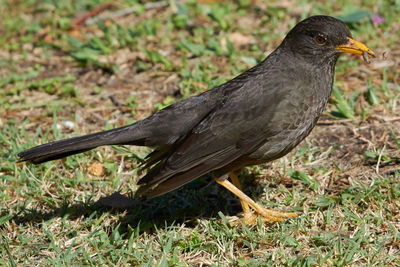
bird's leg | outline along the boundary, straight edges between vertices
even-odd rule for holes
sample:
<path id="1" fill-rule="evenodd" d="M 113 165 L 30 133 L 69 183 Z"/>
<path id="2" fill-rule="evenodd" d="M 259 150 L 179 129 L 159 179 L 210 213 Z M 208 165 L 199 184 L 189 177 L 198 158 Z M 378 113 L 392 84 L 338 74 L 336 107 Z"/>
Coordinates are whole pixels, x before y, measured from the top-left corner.
<path id="1" fill-rule="evenodd" d="M 223 186 L 234 194 L 240 199 L 242 203 L 246 204 L 252 208 L 256 214 L 260 215 L 263 222 L 267 222 L 271 223 L 276 222 L 280 222 L 288 218 L 292 218 L 297 216 L 298 214 L 294 212 L 284 212 L 267 209 L 263 207 L 255 202 L 234 185 L 226 179 L 221 179 L 215 178 L 216 182 Z M 254 216 L 251 215 L 249 219 L 244 218 L 244 223 L 252 225 L 256 224 L 256 220 L 253 219 Z"/>
<path id="2" fill-rule="evenodd" d="M 258 217 L 250 210 L 250 208 L 247 202 L 246 202 L 241 199 L 240 200 L 244 215 L 243 213 L 243 215 L 245 223 L 247 221 L 254 220 L 253 216 L 254 217 Z M 230 171 L 229 176 L 231 179 L 234 186 L 238 188 L 237 189 L 243 192 L 239 181 L 238 176 L 235 172 L 231 172 Z"/>

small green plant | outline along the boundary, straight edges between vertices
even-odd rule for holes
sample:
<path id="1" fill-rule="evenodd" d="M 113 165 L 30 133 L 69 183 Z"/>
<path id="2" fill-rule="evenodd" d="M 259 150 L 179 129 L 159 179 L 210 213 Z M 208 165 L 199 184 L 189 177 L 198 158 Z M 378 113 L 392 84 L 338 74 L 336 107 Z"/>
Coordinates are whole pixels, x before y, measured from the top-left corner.
<path id="1" fill-rule="evenodd" d="M 138 97 L 128 97 L 126 100 L 127 103 L 131 110 L 132 117 L 133 115 L 134 117 L 136 113 L 136 109 L 138 105 L 137 103 Z"/>
<path id="2" fill-rule="evenodd" d="M 146 55 L 152 63 L 160 63 L 164 65 L 166 69 L 166 70 L 171 71 L 173 68 L 172 63 L 164 56 L 160 53 L 156 51 L 145 50 L 145 53 Z"/>
<path id="3" fill-rule="evenodd" d="M 334 85 L 332 92 L 334 105 L 335 109 L 331 112 L 331 116 L 338 119 L 349 118 L 354 118 L 355 116 L 355 100 L 359 92 L 357 91 L 349 98 L 346 99 L 344 95 L 342 90 L 338 87 Z"/>

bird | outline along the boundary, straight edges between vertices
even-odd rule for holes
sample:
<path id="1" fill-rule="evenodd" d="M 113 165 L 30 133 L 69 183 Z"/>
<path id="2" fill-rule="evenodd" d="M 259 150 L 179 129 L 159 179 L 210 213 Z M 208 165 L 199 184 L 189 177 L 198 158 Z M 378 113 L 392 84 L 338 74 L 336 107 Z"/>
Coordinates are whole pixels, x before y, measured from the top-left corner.
<path id="1" fill-rule="evenodd" d="M 298 212 L 287 212 L 265 208 L 253 200 L 242 191 L 238 176 L 239 171 L 247 166 L 261 164 L 281 158 L 297 146 L 314 128 L 330 97 L 334 81 L 334 68 L 340 54 L 345 53 L 360 55 L 367 59 L 376 57 L 374 52 L 364 44 L 353 39 L 350 31 L 344 22 L 334 17 L 323 15 L 316 15 L 302 20 L 291 29 L 278 47 L 258 64 L 232 79 L 207 91 L 184 99 L 154 113 L 145 119 L 123 127 L 43 144 L 19 153 L 19 161 L 27 161 L 35 164 L 58 159 L 106 145 L 123 145 L 146 146 L 154 148 L 146 157 L 142 166 L 147 172 L 138 182 L 139 188 L 134 196 L 150 198 L 157 197 L 180 187 L 210 172 L 217 183 L 229 190 L 239 198 L 244 212 L 240 221 L 248 225 L 255 225 L 259 218 L 265 223 L 274 223 L 298 216 Z"/>

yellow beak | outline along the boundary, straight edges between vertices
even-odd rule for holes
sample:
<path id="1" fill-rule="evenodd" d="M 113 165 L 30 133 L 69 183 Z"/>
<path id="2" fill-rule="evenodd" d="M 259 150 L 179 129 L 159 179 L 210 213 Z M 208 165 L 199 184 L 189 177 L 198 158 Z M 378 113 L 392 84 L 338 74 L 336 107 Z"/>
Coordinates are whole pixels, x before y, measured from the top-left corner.
<path id="1" fill-rule="evenodd" d="M 336 46 L 336 49 L 340 51 L 340 52 L 349 53 L 360 55 L 363 55 L 363 53 L 367 53 L 368 57 L 373 58 L 375 58 L 375 56 L 374 52 L 365 45 L 362 43 L 347 37 L 348 40 L 346 44 Z"/>

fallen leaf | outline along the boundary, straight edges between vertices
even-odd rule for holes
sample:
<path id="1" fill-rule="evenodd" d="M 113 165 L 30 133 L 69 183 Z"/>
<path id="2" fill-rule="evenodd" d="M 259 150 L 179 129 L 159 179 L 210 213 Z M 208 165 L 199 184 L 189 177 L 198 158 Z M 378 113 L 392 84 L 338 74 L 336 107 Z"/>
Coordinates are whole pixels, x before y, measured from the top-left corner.
<path id="1" fill-rule="evenodd" d="M 101 163 L 95 162 L 89 164 L 88 169 L 89 174 L 93 175 L 94 176 L 99 177 L 103 175 L 104 173 L 104 167 Z"/>

